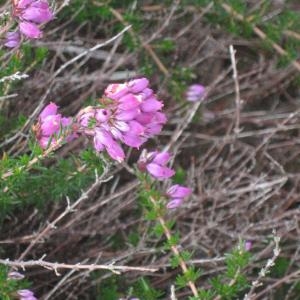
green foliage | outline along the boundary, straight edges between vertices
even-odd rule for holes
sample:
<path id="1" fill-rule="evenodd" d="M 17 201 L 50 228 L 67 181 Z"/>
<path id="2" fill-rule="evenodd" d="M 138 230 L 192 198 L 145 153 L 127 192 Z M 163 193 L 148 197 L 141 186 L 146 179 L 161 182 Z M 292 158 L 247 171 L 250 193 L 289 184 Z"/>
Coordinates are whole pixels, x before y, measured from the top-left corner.
<path id="1" fill-rule="evenodd" d="M 242 291 L 246 289 L 249 285 L 247 280 L 244 274 L 242 273 L 244 268 L 249 264 L 251 255 L 243 249 L 243 243 L 241 242 L 239 243 L 241 244 L 230 253 L 226 254 L 225 265 L 226 263 L 226 270 L 224 274 L 216 276 L 210 280 L 212 286 L 214 291 L 224 299 L 228 300 L 233 299 Z"/>
<path id="2" fill-rule="evenodd" d="M 176 170 L 176 172 L 172 179 L 175 184 L 179 184 L 184 185 L 186 177 L 186 172 L 183 168 L 179 167 Z"/>
<path id="3" fill-rule="evenodd" d="M 284 48 L 288 55 L 280 55 L 279 57 L 280 61 L 278 65 L 279 67 L 285 66 L 292 61 L 296 59 L 299 52 L 300 40 L 292 36 L 287 36 L 287 31 L 298 33 L 300 23 L 299 12 L 288 9 L 284 9 L 278 14 L 271 17 L 266 16 L 270 10 L 270 1 L 264 1 L 254 9 L 248 9 L 246 1 L 234 0 L 228 0 L 224 1 L 218 0 L 214 0 L 214 7 L 205 17 L 208 22 L 222 27 L 232 34 L 237 37 L 250 38 L 257 37 L 254 32 L 253 27 L 257 26 L 266 34 L 266 38 L 261 41 L 261 46 L 269 51 L 274 52 L 272 43 L 276 43 Z M 222 6 L 224 4 L 229 5 L 233 10 L 244 18 L 244 21 L 239 20 L 232 14 L 226 11 Z M 207 1 L 200 1 L 195 1 L 195 5 L 202 7 L 207 6 Z"/>
<path id="4" fill-rule="evenodd" d="M 215 291 L 211 290 L 207 290 L 202 289 L 198 290 L 199 297 L 197 299 L 194 297 L 190 297 L 190 300 L 211 300 L 215 298 L 216 296 L 216 295 Z"/>
<path id="5" fill-rule="evenodd" d="M 128 235 L 128 241 L 131 245 L 136 246 L 137 246 L 140 240 L 140 234 L 136 231 L 131 231 Z"/>
<path id="6" fill-rule="evenodd" d="M 149 282 L 146 278 L 142 277 L 133 285 L 132 294 L 134 296 L 140 299 L 147 300 L 155 300 L 162 296 L 163 294 L 163 292 L 158 289 L 152 288 Z"/>
<path id="7" fill-rule="evenodd" d="M 276 260 L 276 264 L 271 268 L 271 273 L 269 274 L 273 277 L 280 278 L 284 276 L 287 270 L 290 265 L 290 260 L 286 258 L 282 257 L 278 257 Z"/>
<path id="8" fill-rule="evenodd" d="M 0 206 L 1 210 L 0 217 L 2 218 L 13 209 L 22 207 L 26 204 L 32 204 L 42 209 L 45 207 L 45 201 L 56 201 L 62 199 L 63 195 L 74 199 L 80 195 L 82 189 L 88 186 L 95 178 L 95 169 L 100 176 L 103 170 L 103 166 L 102 162 L 96 154 L 90 150 L 84 150 L 79 157 L 69 157 L 64 159 L 60 159 L 54 162 L 48 161 L 46 166 L 41 161 L 32 166 L 30 170 L 26 170 L 29 163 L 35 156 L 40 154 L 41 148 L 31 145 L 33 152 L 30 154 L 25 154 L 16 158 L 12 158 L 5 155 L 0 162 L 0 171 L 1 177 L 8 169 L 12 170 L 12 175 L 8 177 L 0 182 Z M 81 167 L 85 164 L 85 168 Z"/>
<path id="9" fill-rule="evenodd" d="M 112 275 L 112 276 L 102 281 L 101 282 L 100 284 L 96 285 L 94 298 L 97 300 L 107 299 L 108 300 L 114 300 L 119 298 L 119 294 L 117 290 L 118 284 L 119 286 L 118 277 L 114 275 Z M 94 272 L 90 274 L 92 274 L 92 278 L 96 280 L 102 275 L 103 275 L 103 272 Z"/>
<path id="10" fill-rule="evenodd" d="M 192 266 L 188 268 L 187 272 L 181 275 L 178 275 L 176 278 L 176 284 L 179 288 L 183 288 L 187 286 L 188 284 L 188 282 L 195 282 L 201 275 L 201 271 L 193 266 Z"/>
<path id="11" fill-rule="evenodd" d="M 165 249 L 171 249 L 172 246 L 176 246 L 179 243 L 180 239 L 179 233 L 173 233 L 170 239 L 167 240 L 164 246 Z"/>
<path id="12" fill-rule="evenodd" d="M 0 137 L 4 137 L 7 133 L 12 131 L 16 129 L 21 127 L 26 122 L 26 118 L 24 115 L 20 114 L 20 115 L 16 117 L 12 117 L 8 118 L 3 110 L 1 113 L 0 111 Z"/>
<path id="13" fill-rule="evenodd" d="M 172 77 L 169 82 L 169 89 L 170 93 L 174 96 L 177 101 L 182 101 L 182 99 L 189 83 L 193 81 L 194 77 L 195 77 L 192 71 L 192 69 L 183 67 L 175 67 L 172 71 Z"/>
<path id="14" fill-rule="evenodd" d="M 185 261 L 189 261 L 191 259 L 192 255 L 192 253 L 186 250 L 185 250 L 180 253 L 180 256 L 174 255 L 171 256 L 170 261 L 172 267 L 175 268 L 179 266 L 180 264 L 180 258 Z"/>

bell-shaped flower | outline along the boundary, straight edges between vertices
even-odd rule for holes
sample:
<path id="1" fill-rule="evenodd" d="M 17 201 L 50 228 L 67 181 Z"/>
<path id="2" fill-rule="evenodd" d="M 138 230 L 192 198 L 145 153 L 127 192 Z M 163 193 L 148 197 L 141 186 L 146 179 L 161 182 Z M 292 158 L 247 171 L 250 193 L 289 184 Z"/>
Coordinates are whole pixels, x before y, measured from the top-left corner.
<path id="1" fill-rule="evenodd" d="M 23 290 L 18 290 L 17 292 L 18 296 L 20 296 L 19 300 L 37 300 L 37 298 L 35 297 L 33 292 L 27 289 L 21 289 Z"/>
<path id="2" fill-rule="evenodd" d="M 9 48 L 14 48 L 20 45 L 21 37 L 19 31 L 14 31 L 16 32 L 8 32 L 6 35 L 6 39 L 4 45 Z"/>
<path id="3" fill-rule="evenodd" d="M 167 190 L 166 195 L 170 200 L 167 205 L 167 208 L 172 209 L 176 208 L 181 206 L 183 202 L 185 197 L 187 197 L 191 194 L 192 190 L 190 188 L 176 184 L 174 185 L 173 185 Z"/>
<path id="4" fill-rule="evenodd" d="M 189 86 L 186 92 L 186 97 L 187 101 L 194 102 L 196 102 L 201 100 L 204 98 L 206 91 L 205 87 L 203 85 L 199 84 L 194 84 L 190 86 Z"/>
<path id="5" fill-rule="evenodd" d="M 157 180 L 163 180 L 172 177 L 175 173 L 174 169 L 169 168 L 166 166 L 169 161 L 171 157 L 169 153 L 167 152 L 161 152 L 155 151 L 147 153 L 146 151 L 142 152 L 141 156 L 137 164 L 139 169 L 143 172 L 146 171 Z"/>
<path id="6" fill-rule="evenodd" d="M 77 137 L 77 133 L 73 132 L 69 130 L 72 124 L 72 119 L 70 118 L 64 117 L 60 114 L 57 113 L 58 109 L 57 105 L 52 102 L 46 106 L 40 114 L 39 119 L 37 124 L 33 126 L 33 130 L 39 143 L 42 149 L 46 149 L 49 145 L 53 146 L 57 144 L 58 134 L 65 138 L 63 140 L 68 142 L 72 140 Z"/>
<path id="7" fill-rule="evenodd" d="M 24 21 L 22 22 L 20 22 L 19 25 L 20 32 L 28 38 L 31 39 L 37 39 L 42 37 L 42 32 L 36 24 L 30 22 Z"/>

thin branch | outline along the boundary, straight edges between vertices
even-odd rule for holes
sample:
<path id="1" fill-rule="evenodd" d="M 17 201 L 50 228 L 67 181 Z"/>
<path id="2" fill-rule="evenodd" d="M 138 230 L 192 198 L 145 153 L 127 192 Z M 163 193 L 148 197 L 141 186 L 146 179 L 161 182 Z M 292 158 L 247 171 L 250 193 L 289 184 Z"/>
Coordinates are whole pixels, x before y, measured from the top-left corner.
<path id="1" fill-rule="evenodd" d="M 268 259 L 267 263 L 266 264 L 260 271 L 257 279 L 252 282 L 251 287 L 249 292 L 245 295 L 244 300 L 251 300 L 255 294 L 254 292 L 256 288 L 262 285 L 262 279 L 270 272 L 270 268 L 275 265 L 275 262 L 279 255 L 281 250 L 280 249 L 279 245 L 280 239 L 280 237 L 276 235 L 276 234 L 275 230 L 273 233 L 275 245 L 275 247 L 273 250 L 273 254 L 272 258 Z"/>
<path id="2" fill-rule="evenodd" d="M 58 271 L 60 269 L 70 269 L 78 271 L 81 270 L 87 270 L 91 271 L 100 270 L 107 270 L 120 275 L 121 272 L 133 271 L 144 272 L 156 272 L 158 269 L 144 267 L 126 266 L 121 266 L 110 264 L 111 265 L 83 264 L 68 264 L 64 263 L 50 262 L 46 261 L 42 258 L 38 260 L 20 261 L 11 261 L 7 259 L 0 259 L 0 264 L 6 265 L 6 266 L 25 269 L 29 267 L 34 267 L 39 266 L 48 269 L 53 270 L 57 276 L 61 276 Z"/>
<path id="3" fill-rule="evenodd" d="M 19 258 L 18 261 L 22 260 L 30 251 L 34 246 L 40 239 L 45 237 L 48 233 L 50 231 L 54 228 L 56 228 L 57 223 L 63 219 L 66 215 L 74 211 L 77 206 L 84 200 L 88 199 L 89 194 L 95 189 L 102 183 L 107 181 L 111 179 L 111 177 L 104 179 L 103 179 L 106 174 L 104 171 L 102 175 L 99 179 L 97 173 L 95 182 L 91 185 L 87 191 L 82 193 L 82 194 L 71 206 L 68 199 L 67 200 L 68 204 L 66 209 L 55 219 L 51 222 L 49 222 L 47 226 L 36 236 L 34 240 L 32 240 L 28 246 Z"/>
<path id="4" fill-rule="evenodd" d="M 240 128 L 240 114 L 241 106 L 240 91 L 238 78 L 238 74 L 237 70 L 235 54 L 236 52 L 231 44 L 229 47 L 231 62 L 233 70 L 233 78 L 235 86 L 235 96 L 236 114 L 235 127 L 234 131 L 236 135 L 237 134 L 240 133 L 241 129 Z"/>

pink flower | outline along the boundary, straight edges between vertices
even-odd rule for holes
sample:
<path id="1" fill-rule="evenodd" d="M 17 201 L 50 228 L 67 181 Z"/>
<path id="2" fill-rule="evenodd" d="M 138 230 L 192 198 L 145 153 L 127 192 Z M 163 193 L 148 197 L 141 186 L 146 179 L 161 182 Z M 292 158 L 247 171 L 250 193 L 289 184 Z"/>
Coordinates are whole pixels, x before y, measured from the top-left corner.
<path id="1" fill-rule="evenodd" d="M 16 271 L 12 271 L 8 273 L 8 279 L 17 280 L 21 280 L 25 278 L 26 277 L 22 274 Z"/>
<path id="2" fill-rule="evenodd" d="M 77 117 L 77 123 L 79 127 L 78 132 L 85 135 L 94 137 L 94 146 L 97 152 L 106 150 L 111 157 L 119 161 L 123 160 L 125 156 L 120 144 L 123 143 L 129 147 L 138 148 L 150 138 L 161 131 L 163 125 L 166 121 L 166 117 L 161 111 L 163 103 L 157 100 L 152 90 L 148 87 L 149 81 L 145 78 L 139 78 L 120 84 L 109 84 L 104 93 L 105 97 L 100 99 L 100 106 L 88 107 L 80 111 Z M 108 144 L 102 141 L 104 131 Z"/>
<path id="3" fill-rule="evenodd" d="M 26 7 L 22 8 L 19 7 L 20 11 L 20 18 L 21 18 L 27 21 L 37 23 L 35 24 L 40 24 L 45 23 L 53 19 L 53 14 L 50 9 L 49 5 L 47 1 L 41 1 L 37 0 L 39 1 L 30 1 Z"/>
<path id="4" fill-rule="evenodd" d="M 137 164 L 138 164 L 138 168 L 143 172 L 147 170 L 150 174 L 151 175 L 158 180 L 163 180 L 172 177 L 175 173 L 175 171 L 167 167 L 166 166 L 170 159 L 171 158 L 169 153 L 167 152 L 157 152 L 157 151 L 146 153 L 147 152 L 142 152 L 141 156 Z"/>
<path id="5" fill-rule="evenodd" d="M 98 151 L 102 151 L 103 149 L 107 149 L 106 150 L 111 157 L 112 158 L 120 162 L 124 160 L 125 156 L 125 155 L 121 147 L 116 141 L 113 137 L 112 134 L 107 131 L 103 129 L 96 129 L 95 133 L 94 142 L 95 149 Z"/>
<path id="6" fill-rule="evenodd" d="M 170 209 L 174 209 L 182 205 L 184 198 L 190 195 L 192 191 L 190 188 L 176 184 L 174 185 L 173 185 L 167 190 L 166 194 L 169 199 L 170 197 L 170 200 L 167 205 L 167 208 Z"/>
<path id="7" fill-rule="evenodd" d="M 7 40 L 5 46 L 13 48 L 19 45 L 20 41 L 20 34 L 21 34 L 30 39 L 37 39 L 42 37 L 42 32 L 38 25 L 45 23 L 53 19 L 54 16 L 50 8 L 47 0 L 18 0 L 20 1 L 15 1 L 14 6 L 13 14 L 20 26 L 14 36 L 10 35 L 7 35 Z"/>
<path id="8" fill-rule="evenodd" d="M 30 39 L 37 39 L 42 37 L 42 32 L 38 27 L 36 24 L 29 22 L 24 21 L 19 23 L 19 28 L 21 33 Z"/>
<path id="9" fill-rule="evenodd" d="M 33 125 L 33 131 L 35 132 L 36 136 L 41 148 L 45 149 L 49 146 L 52 146 L 56 144 L 58 135 L 63 137 L 64 135 L 65 141 L 70 141 L 78 136 L 77 134 L 72 132 L 68 132 L 70 127 L 72 123 L 72 119 L 64 117 L 60 114 L 57 114 L 58 109 L 57 105 L 52 102 L 46 106 L 40 114 L 38 122 L 34 127 Z"/>
<path id="10" fill-rule="evenodd" d="M 245 250 L 246 251 L 250 251 L 252 247 L 253 246 L 251 241 L 246 241 L 244 246 Z"/>
<path id="11" fill-rule="evenodd" d="M 204 86 L 200 84 L 195 84 L 190 86 L 189 86 L 188 90 L 187 88 L 186 97 L 187 101 L 195 102 L 203 99 L 204 95 L 205 97 L 206 90 Z"/>
<path id="12" fill-rule="evenodd" d="M 37 298 L 35 297 L 33 292 L 27 289 L 22 289 L 24 290 L 20 290 L 16 293 L 21 297 L 18 299 L 23 300 L 37 300 Z"/>
<path id="13" fill-rule="evenodd" d="M 9 48 L 14 48 L 20 45 L 21 37 L 20 38 L 20 34 L 17 30 L 16 32 L 8 32 L 6 35 L 6 40 L 4 45 Z"/>

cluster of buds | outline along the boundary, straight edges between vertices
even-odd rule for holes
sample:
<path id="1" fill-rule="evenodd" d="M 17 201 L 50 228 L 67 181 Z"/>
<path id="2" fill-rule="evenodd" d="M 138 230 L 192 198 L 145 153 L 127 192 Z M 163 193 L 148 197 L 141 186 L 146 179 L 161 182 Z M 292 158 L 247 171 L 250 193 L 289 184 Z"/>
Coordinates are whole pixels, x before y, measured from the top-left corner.
<path id="1" fill-rule="evenodd" d="M 155 151 L 147 153 L 146 151 L 143 151 L 141 155 L 137 164 L 139 170 L 143 172 L 147 171 L 153 177 L 158 180 L 163 180 L 171 177 L 175 174 L 174 170 L 166 166 L 169 161 L 170 161 L 171 155 L 167 152 L 161 152 Z"/>
<path id="2" fill-rule="evenodd" d="M 54 147 L 60 143 L 61 139 L 66 141 L 70 141 L 76 137 L 77 137 L 76 133 L 70 132 L 70 127 L 72 123 L 72 118 L 63 117 L 62 115 L 57 113 L 58 111 L 58 107 L 55 103 L 51 103 L 45 107 L 41 113 L 37 124 L 33 126 L 33 130 L 35 134 L 41 148 L 45 149 L 49 147 Z"/>
<path id="3" fill-rule="evenodd" d="M 175 171 L 167 166 L 167 165 L 171 158 L 171 155 L 167 152 L 161 152 L 155 151 L 147 153 L 146 151 L 143 151 L 141 155 L 137 164 L 138 168 L 142 173 L 146 171 L 154 178 L 161 181 L 167 179 L 171 177 L 175 174 Z M 176 184 L 170 187 L 166 192 L 165 197 L 170 200 L 167 204 L 167 209 L 173 209 L 177 208 L 181 206 L 185 198 L 189 196 L 192 191 L 190 188 Z"/>
<path id="4" fill-rule="evenodd" d="M 15 32 L 7 32 L 5 46 L 12 48 L 19 46 L 21 40 L 21 36 L 30 39 L 37 39 L 42 37 L 42 32 L 39 25 L 46 23 L 53 19 L 53 14 L 48 4 L 47 0 L 13 0 L 13 17 L 17 20 L 18 24 L 18 28 Z"/>
<path id="5" fill-rule="evenodd" d="M 192 191 L 190 188 L 176 184 L 174 185 L 173 185 L 167 190 L 166 195 L 170 200 L 167 205 L 167 208 L 172 209 L 174 209 L 181 206 L 184 200 L 184 198 L 188 197 L 191 193 Z"/>
<path id="6" fill-rule="evenodd" d="M 105 150 L 114 160 L 123 161 L 125 157 L 124 152 L 120 144 L 123 143 L 129 147 L 138 148 L 151 137 L 159 133 L 166 121 L 166 117 L 161 111 L 163 103 L 157 99 L 152 89 L 148 88 L 149 82 L 146 78 L 140 78 L 121 84 L 111 84 L 105 89 L 104 97 L 100 99 L 100 105 L 97 107 L 87 107 L 78 114 L 76 122 L 79 127 L 78 129 L 80 133 L 93 137 L 94 148 L 99 152 Z"/>

